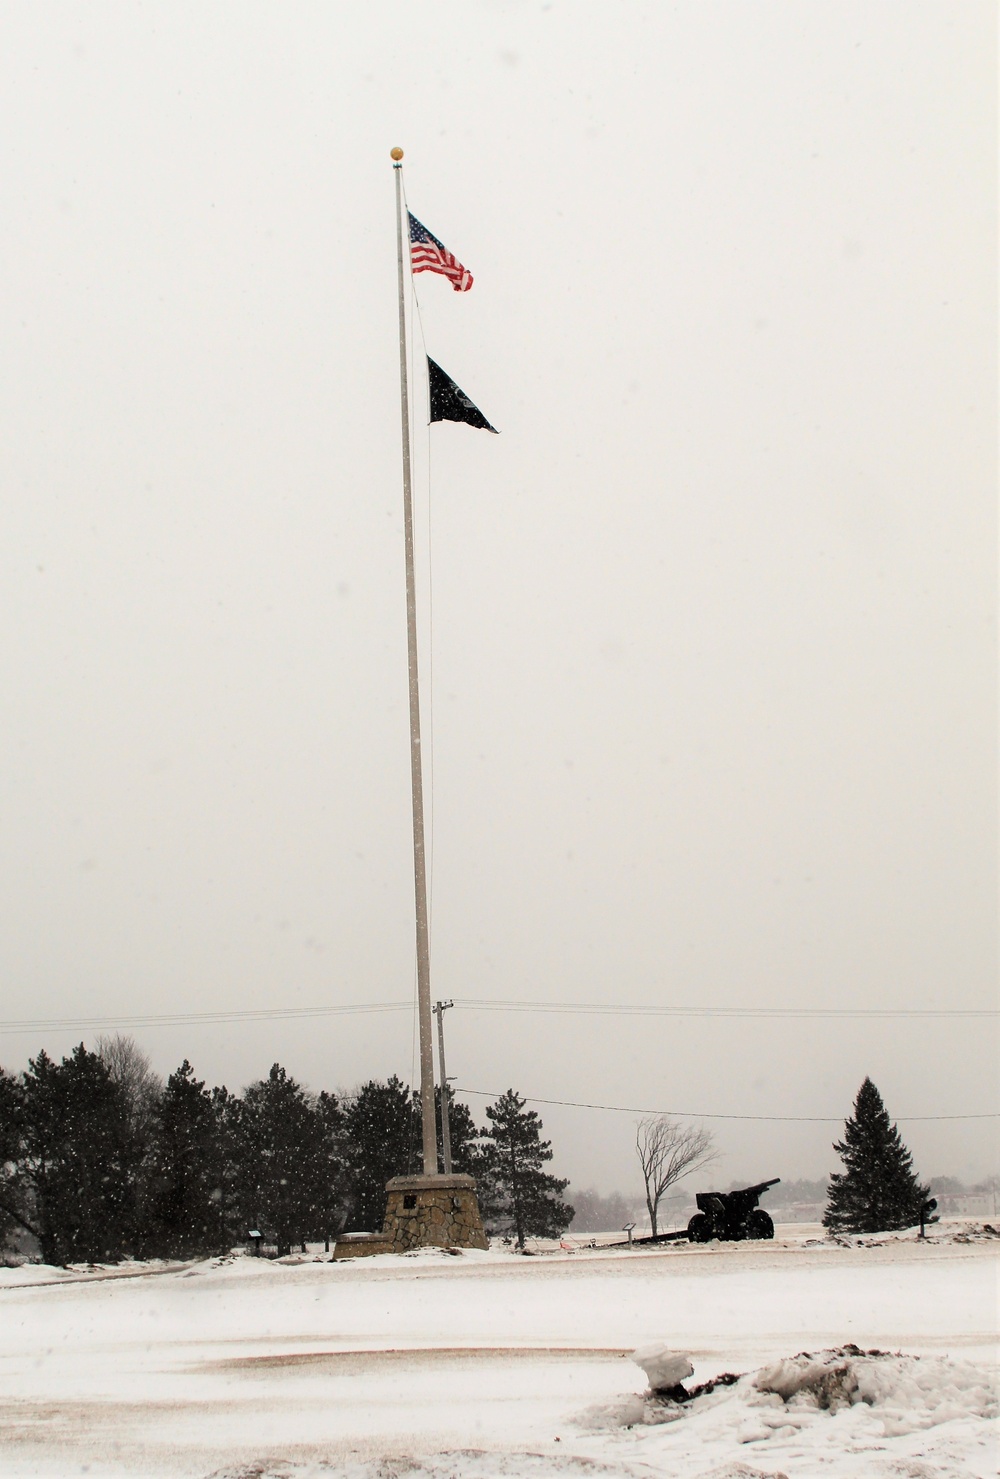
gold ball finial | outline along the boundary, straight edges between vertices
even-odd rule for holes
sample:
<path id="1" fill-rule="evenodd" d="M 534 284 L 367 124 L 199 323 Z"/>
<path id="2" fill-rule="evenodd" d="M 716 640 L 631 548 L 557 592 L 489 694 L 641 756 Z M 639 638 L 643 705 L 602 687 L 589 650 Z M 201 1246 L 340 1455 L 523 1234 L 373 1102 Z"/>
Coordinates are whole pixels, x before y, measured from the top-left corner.
<path id="1" fill-rule="evenodd" d="M 397 162 L 403 159 L 404 155 L 403 149 L 397 146 L 391 149 L 390 154 L 391 159 Z"/>

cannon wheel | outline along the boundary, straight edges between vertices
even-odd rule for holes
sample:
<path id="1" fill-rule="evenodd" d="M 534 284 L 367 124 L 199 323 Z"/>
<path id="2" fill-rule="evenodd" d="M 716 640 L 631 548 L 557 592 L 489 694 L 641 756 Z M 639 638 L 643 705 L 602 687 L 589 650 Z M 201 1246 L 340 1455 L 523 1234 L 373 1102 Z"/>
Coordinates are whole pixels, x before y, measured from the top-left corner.
<path id="1" fill-rule="evenodd" d="M 713 1231 L 710 1219 L 703 1213 L 699 1212 L 692 1217 L 688 1225 L 687 1231 L 689 1239 L 693 1242 L 706 1243 L 712 1239 Z"/>
<path id="2" fill-rule="evenodd" d="M 769 1214 L 763 1208 L 755 1208 L 750 1214 L 747 1220 L 747 1237 L 755 1240 L 774 1239 L 774 1224 Z"/>

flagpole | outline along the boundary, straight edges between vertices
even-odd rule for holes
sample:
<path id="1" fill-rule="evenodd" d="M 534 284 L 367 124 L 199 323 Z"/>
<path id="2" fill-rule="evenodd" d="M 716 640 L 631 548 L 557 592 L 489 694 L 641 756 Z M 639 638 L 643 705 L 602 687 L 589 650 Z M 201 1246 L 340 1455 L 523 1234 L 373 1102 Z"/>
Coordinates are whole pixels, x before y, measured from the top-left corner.
<path id="1" fill-rule="evenodd" d="M 410 737 L 411 786 L 416 931 L 417 979 L 423 1162 L 424 1176 L 438 1174 L 431 1010 L 430 973 L 420 721 L 413 534 L 410 423 L 406 334 L 402 175 L 402 149 L 391 150 L 395 179 L 402 444 Z"/>

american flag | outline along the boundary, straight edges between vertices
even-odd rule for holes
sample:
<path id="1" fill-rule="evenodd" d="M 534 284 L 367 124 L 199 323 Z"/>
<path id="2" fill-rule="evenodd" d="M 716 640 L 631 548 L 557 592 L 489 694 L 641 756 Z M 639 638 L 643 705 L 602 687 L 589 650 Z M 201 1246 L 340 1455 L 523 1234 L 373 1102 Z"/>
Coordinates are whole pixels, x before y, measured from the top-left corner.
<path id="1" fill-rule="evenodd" d="M 467 291 L 473 284 L 473 275 L 408 211 L 410 235 L 410 253 L 413 272 L 429 271 L 439 273 L 447 277 L 456 291 Z"/>

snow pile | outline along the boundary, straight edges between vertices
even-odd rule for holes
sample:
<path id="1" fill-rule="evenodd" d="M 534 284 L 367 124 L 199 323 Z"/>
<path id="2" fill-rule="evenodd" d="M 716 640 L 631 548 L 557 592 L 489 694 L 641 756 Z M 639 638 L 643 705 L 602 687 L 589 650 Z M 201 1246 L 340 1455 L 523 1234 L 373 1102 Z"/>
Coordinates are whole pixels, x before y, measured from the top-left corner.
<path id="1" fill-rule="evenodd" d="M 921 1357 L 862 1350 L 851 1345 L 787 1358 L 741 1377 L 728 1373 L 689 1389 L 673 1382 L 668 1390 L 659 1385 L 641 1395 L 592 1407 L 578 1417 L 577 1424 L 582 1429 L 654 1427 L 683 1420 L 711 1427 L 717 1434 L 727 1429 L 741 1443 L 763 1441 L 777 1434 L 801 1433 L 850 1409 L 860 1409 L 858 1419 L 865 1428 L 875 1419 L 882 1437 L 899 1437 L 960 1420 L 984 1421 L 997 1418 L 999 1399 L 990 1375 L 985 1369 L 944 1357 Z M 690 1363 L 658 1346 L 643 1349 L 652 1372 L 663 1370 L 670 1376 Z"/>
<path id="2" fill-rule="evenodd" d="M 694 1369 L 687 1355 L 674 1352 L 662 1343 L 658 1342 L 641 1347 L 633 1353 L 632 1360 L 644 1370 L 651 1390 L 665 1392 L 680 1387 L 682 1382 L 693 1374 Z"/>
<path id="3" fill-rule="evenodd" d="M 989 1223 L 973 1224 L 968 1225 L 961 1230 L 953 1234 L 952 1240 L 957 1243 L 967 1243 L 1000 1238 L 1000 1229 Z"/>
<path id="4" fill-rule="evenodd" d="M 961 1418 L 994 1418 L 998 1409 L 997 1394 L 983 1369 L 944 1358 L 913 1357 L 876 1351 L 864 1352 L 853 1345 L 812 1355 L 806 1352 L 762 1369 L 752 1378 L 751 1387 L 766 1405 L 835 1411 L 862 1403 L 877 1410 L 887 1437 L 909 1433 Z"/>

